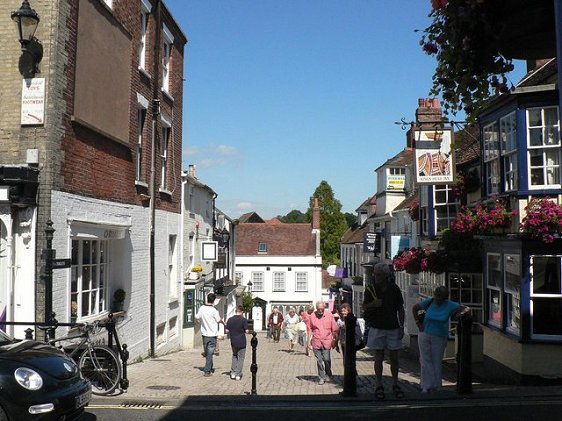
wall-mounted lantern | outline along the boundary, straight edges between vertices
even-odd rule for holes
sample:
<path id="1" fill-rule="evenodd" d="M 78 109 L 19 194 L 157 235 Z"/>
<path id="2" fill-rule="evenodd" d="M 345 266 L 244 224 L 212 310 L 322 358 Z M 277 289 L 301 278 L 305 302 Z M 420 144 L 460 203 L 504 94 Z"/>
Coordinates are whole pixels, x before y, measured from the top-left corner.
<path id="1" fill-rule="evenodd" d="M 25 77 L 33 77 L 38 71 L 38 65 L 41 61 L 43 56 L 43 47 L 35 35 L 40 19 L 36 11 L 30 7 L 29 0 L 24 0 L 19 10 L 15 11 L 11 13 L 11 18 L 16 24 L 18 35 L 18 39 L 21 45 L 22 54 L 19 63 L 19 69 L 21 74 Z"/>

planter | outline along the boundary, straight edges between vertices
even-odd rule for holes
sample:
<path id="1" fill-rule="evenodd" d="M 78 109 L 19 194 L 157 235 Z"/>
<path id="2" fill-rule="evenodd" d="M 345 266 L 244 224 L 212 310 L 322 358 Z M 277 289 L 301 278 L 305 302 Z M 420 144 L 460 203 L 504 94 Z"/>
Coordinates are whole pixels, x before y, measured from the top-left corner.
<path id="1" fill-rule="evenodd" d="M 189 272 L 188 277 L 189 280 L 198 280 L 200 277 L 200 273 L 198 272 Z"/>
<path id="2" fill-rule="evenodd" d="M 124 302 L 122 301 L 114 301 L 113 304 L 113 312 L 120 312 L 124 310 Z"/>

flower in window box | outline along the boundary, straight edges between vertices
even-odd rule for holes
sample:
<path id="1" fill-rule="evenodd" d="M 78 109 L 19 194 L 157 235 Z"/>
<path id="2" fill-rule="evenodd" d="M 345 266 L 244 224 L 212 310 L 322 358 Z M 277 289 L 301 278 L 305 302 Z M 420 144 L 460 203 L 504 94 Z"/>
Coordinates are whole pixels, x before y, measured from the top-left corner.
<path id="1" fill-rule="evenodd" d="M 550 197 L 541 198 L 533 197 L 525 208 L 526 214 L 522 220 L 519 228 L 525 233 L 530 234 L 531 237 L 538 239 L 545 243 L 552 243 L 555 238 L 560 238 L 562 231 L 562 207 L 548 198 Z"/>
<path id="2" fill-rule="evenodd" d="M 191 270 L 191 272 L 201 272 L 203 271 L 203 267 L 200 265 L 195 265 Z"/>
<path id="3" fill-rule="evenodd" d="M 506 201 L 500 197 L 488 202 L 478 204 L 472 208 L 461 206 L 460 211 L 452 222 L 450 226 L 453 231 L 463 234 L 489 234 L 496 229 L 504 229 L 509 226 L 511 219 L 518 212 L 510 210 Z"/>

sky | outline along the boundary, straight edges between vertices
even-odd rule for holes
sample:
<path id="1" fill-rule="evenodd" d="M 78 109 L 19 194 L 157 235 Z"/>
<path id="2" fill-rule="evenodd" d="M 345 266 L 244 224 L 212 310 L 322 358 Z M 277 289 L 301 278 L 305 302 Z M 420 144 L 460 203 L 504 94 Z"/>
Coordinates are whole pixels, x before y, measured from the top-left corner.
<path id="1" fill-rule="evenodd" d="M 234 220 L 246 212 L 255 211 L 264 219 L 286 214 L 295 209 L 306 212 L 310 198 L 322 180 L 328 181 L 342 206 L 342 212 L 354 212 L 365 200 L 376 192 L 376 169 L 405 147 L 406 134 L 396 122 L 402 119 L 413 121 L 418 98 L 429 97 L 436 60 L 422 52 L 419 42 L 421 30 L 429 25 L 430 0 L 164 0 L 166 5 L 189 40 L 184 55 L 183 149 L 182 168 L 186 171 L 189 164 L 195 164 L 198 179 L 217 193 L 216 206 Z M 520 78 L 516 70 L 514 83 Z"/>

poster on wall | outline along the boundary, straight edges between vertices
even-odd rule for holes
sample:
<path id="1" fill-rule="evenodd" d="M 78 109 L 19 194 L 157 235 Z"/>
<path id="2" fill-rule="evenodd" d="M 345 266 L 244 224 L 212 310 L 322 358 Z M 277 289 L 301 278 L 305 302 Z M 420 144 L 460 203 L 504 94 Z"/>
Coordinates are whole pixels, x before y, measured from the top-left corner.
<path id="1" fill-rule="evenodd" d="M 410 237 L 405 235 L 395 235 L 391 236 L 391 256 L 392 258 L 398 254 L 400 252 L 405 249 L 410 247 Z"/>
<path id="2" fill-rule="evenodd" d="M 415 157 L 416 181 L 420 184 L 450 184 L 454 183 L 454 168 L 453 155 L 451 150 L 452 132 L 450 129 L 432 129 L 430 130 L 419 130 L 415 132 Z"/>
<path id="3" fill-rule="evenodd" d="M 40 125 L 44 124 L 45 87 L 45 78 L 29 78 L 27 79 L 23 79 L 22 89 L 21 110 L 21 126 L 36 125 Z"/>

